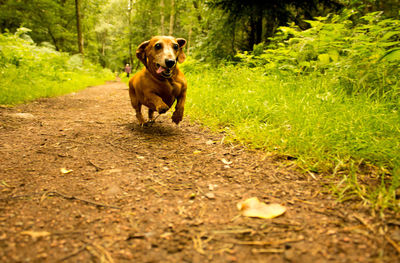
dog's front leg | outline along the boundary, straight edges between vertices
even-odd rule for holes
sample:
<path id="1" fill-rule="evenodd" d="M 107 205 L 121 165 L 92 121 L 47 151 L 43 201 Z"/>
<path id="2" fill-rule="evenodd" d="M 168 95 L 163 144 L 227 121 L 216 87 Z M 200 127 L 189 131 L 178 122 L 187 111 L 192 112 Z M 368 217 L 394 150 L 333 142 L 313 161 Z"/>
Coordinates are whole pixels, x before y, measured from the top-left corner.
<path id="1" fill-rule="evenodd" d="M 186 90 L 184 90 L 181 95 L 177 98 L 177 102 L 175 108 L 175 110 L 172 116 L 172 119 L 174 123 L 178 124 L 183 118 L 184 106 L 186 98 Z"/>
<path id="2" fill-rule="evenodd" d="M 146 100 L 145 105 L 151 109 L 151 110 L 156 111 L 160 114 L 167 112 L 169 110 L 169 106 L 166 104 L 164 102 L 160 97 L 153 93 L 149 93 L 145 94 L 145 96 Z"/>

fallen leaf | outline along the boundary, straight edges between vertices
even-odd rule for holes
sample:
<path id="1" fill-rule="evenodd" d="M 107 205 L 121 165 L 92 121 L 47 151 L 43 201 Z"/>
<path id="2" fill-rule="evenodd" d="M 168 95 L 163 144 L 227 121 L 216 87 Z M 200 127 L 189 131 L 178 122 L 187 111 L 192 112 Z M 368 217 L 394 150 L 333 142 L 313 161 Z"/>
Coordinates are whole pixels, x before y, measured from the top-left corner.
<path id="1" fill-rule="evenodd" d="M 211 145 L 215 143 L 213 142 L 215 141 L 209 140 L 205 143 L 208 145 Z"/>
<path id="2" fill-rule="evenodd" d="M 222 158 L 221 160 L 224 164 L 228 165 L 232 164 L 232 161 L 227 161 L 226 159 Z"/>
<path id="3" fill-rule="evenodd" d="M 219 186 L 216 184 L 209 184 L 208 187 L 210 191 L 212 191 L 217 187 Z"/>
<path id="4" fill-rule="evenodd" d="M 33 114 L 29 113 L 13 113 L 15 114 L 10 114 L 10 116 L 21 118 L 26 119 L 33 119 L 36 117 Z"/>
<path id="5" fill-rule="evenodd" d="M 32 238 L 36 238 L 48 236 L 52 233 L 45 231 L 22 231 L 21 234 L 24 235 L 28 235 L 32 237 Z"/>
<path id="6" fill-rule="evenodd" d="M 213 200 L 215 199 L 215 194 L 211 192 L 207 193 L 205 195 L 208 199 Z"/>
<path id="7" fill-rule="evenodd" d="M 61 168 L 60 171 L 62 174 L 67 174 L 73 172 L 73 170 L 69 170 L 65 168 Z"/>
<path id="8" fill-rule="evenodd" d="M 285 207 L 279 204 L 268 204 L 268 205 L 264 203 L 259 201 L 257 197 L 253 197 L 253 198 L 246 199 L 245 201 L 240 202 L 237 204 L 237 208 L 241 211 L 243 216 L 251 217 L 255 217 L 267 219 L 273 218 L 281 215 L 286 211 Z"/>

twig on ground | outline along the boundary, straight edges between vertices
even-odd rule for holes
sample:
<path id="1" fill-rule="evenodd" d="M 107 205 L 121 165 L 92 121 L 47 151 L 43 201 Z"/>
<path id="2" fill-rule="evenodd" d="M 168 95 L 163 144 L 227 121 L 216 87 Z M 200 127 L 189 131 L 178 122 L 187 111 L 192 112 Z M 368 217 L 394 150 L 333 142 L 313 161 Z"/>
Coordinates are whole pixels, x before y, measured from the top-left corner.
<path id="1" fill-rule="evenodd" d="M 223 242 L 236 244 L 241 245 L 253 245 L 257 246 L 272 245 L 278 246 L 283 244 L 288 243 L 298 242 L 304 240 L 304 237 L 300 237 L 302 238 L 292 239 L 275 240 L 265 241 L 241 241 L 236 239 L 232 240 L 226 240 L 228 241 L 220 240 Z"/>
<path id="2" fill-rule="evenodd" d="M 84 245 L 84 246 L 75 251 L 68 255 L 58 260 L 57 262 L 61 262 L 71 258 L 77 255 L 85 250 L 86 250 L 87 246 L 88 245 Z"/>
<path id="3" fill-rule="evenodd" d="M 36 196 L 40 194 L 38 193 L 33 193 L 35 194 L 27 195 L 20 195 L 12 196 L 4 198 L 0 198 L 0 201 L 5 201 L 15 199 L 31 198 L 34 196 Z"/>
<path id="4" fill-rule="evenodd" d="M 400 248 L 399 244 L 398 244 L 394 241 L 387 235 L 385 234 L 384 236 L 387 241 L 396 249 L 399 254 L 400 254 Z"/>
<path id="5" fill-rule="evenodd" d="M 369 224 L 368 223 L 364 218 L 359 215 L 355 214 L 353 216 L 366 227 L 367 227 L 367 229 L 371 231 L 371 232 L 375 234 L 376 232 L 374 228 Z"/>
<path id="6" fill-rule="evenodd" d="M 254 229 L 248 228 L 243 228 L 241 229 L 232 229 L 216 230 L 210 231 L 214 234 L 254 234 L 256 231 Z"/>
<path id="7" fill-rule="evenodd" d="M 148 189 L 151 190 L 153 190 L 160 198 L 162 196 L 162 192 L 161 194 L 155 187 L 151 186 L 147 186 Z"/>
<path id="8" fill-rule="evenodd" d="M 204 241 L 203 238 L 202 234 L 198 234 L 193 236 L 192 235 L 193 246 L 196 251 L 201 254 L 204 255 L 206 254 L 203 247 L 204 247 L 204 245 L 211 241 L 213 238 L 213 236 L 208 236 Z"/>
<path id="9" fill-rule="evenodd" d="M 230 218 L 230 222 L 232 222 L 236 220 L 241 217 L 241 214 L 238 214 L 235 216 L 231 219 Z"/>
<path id="10" fill-rule="evenodd" d="M 105 250 L 102 246 L 94 244 L 90 244 L 92 245 L 87 245 L 86 248 L 89 253 L 100 260 L 100 262 L 109 263 L 114 263 L 114 261 L 109 252 Z"/>
<path id="11" fill-rule="evenodd" d="M 282 253 L 286 250 L 282 249 L 277 249 L 273 248 L 265 249 L 258 249 L 254 248 L 250 251 L 253 251 L 251 252 L 255 254 L 264 253 Z"/>
<path id="12" fill-rule="evenodd" d="M 0 184 L 8 188 L 11 188 L 12 189 L 16 187 L 12 186 L 11 186 L 6 183 L 6 181 L 2 180 L 1 179 Z"/>
<path id="13" fill-rule="evenodd" d="M 194 249 L 199 253 L 203 255 L 205 254 L 205 252 L 203 248 L 202 242 L 200 237 L 196 236 L 194 236 L 192 237 L 193 245 Z"/>
<path id="14" fill-rule="evenodd" d="M 310 176 L 315 180 L 317 180 L 317 179 L 313 173 L 309 171 L 307 171 Z"/>
<path id="15" fill-rule="evenodd" d="M 88 160 L 88 164 L 92 166 L 96 169 L 96 173 L 97 172 L 101 170 L 104 170 L 104 168 L 100 167 L 92 162 L 93 161 Z"/>
<path id="16" fill-rule="evenodd" d="M 77 200 L 89 204 L 101 207 L 117 209 L 121 209 L 120 207 L 106 204 L 101 203 L 88 200 L 73 196 L 68 196 L 63 194 L 56 191 L 50 191 L 45 193 L 47 195 L 54 195 L 59 196 L 66 199 L 71 200 Z"/>
<path id="17" fill-rule="evenodd" d="M 114 263 L 114 261 L 109 252 L 105 250 L 102 246 L 95 244 L 85 244 L 85 245 L 73 252 L 66 256 L 65 256 L 57 261 L 58 262 L 62 262 L 75 256 L 86 250 L 88 252 L 93 256 L 97 258 L 102 262 L 107 263 Z"/>

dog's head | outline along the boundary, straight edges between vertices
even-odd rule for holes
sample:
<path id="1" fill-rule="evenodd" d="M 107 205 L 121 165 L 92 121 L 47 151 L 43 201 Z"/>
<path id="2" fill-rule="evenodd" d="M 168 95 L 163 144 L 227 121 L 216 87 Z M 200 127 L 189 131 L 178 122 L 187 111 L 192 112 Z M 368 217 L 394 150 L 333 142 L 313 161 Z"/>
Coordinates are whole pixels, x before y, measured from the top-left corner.
<path id="1" fill-rule="evenodd" d="M 182 63 L 186 57 L 183 51 L 183 47 L 186 45 L 186 40 L 182 38 L 175 38 L 168 36 L 156 36 L 151 39 L 140 44 L 136 52 L 137 57 L 146 67 L 152 74 L 166 78 L 170 78 L 172 75 L 176 66 L 177 62 Z"/>

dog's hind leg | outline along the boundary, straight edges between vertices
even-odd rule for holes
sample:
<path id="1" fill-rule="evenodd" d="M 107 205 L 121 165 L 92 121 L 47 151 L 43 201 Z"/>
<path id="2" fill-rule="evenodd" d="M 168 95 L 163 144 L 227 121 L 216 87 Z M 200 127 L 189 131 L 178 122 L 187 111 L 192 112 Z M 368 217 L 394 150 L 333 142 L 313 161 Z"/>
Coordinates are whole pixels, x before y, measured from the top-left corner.
<path id="1" fill-rule="evenodd" d="M 130 87 L 129 92 L 131 103 L 131 104 L 134 109 L 136 113 L 136 117 L 140 125 L 142 125 L 146 122 L 145 121 L 141 112 L 141 110 L 142 104 L 137 100 L 133 87 Z"/>
<path id="2" fill-rule="evenodd" d="M 145 123 L 145 121 L 141 111 L 141 106 L 143 106 L 139 103 L 135 106 L 133 106 L 136 112 L 136 117 L 140 125 L 144 125 Z"/>
<path id="3" fill-rule="evenodd" d="M 175 107 L 175 111 L 172 116 L 172 119 L 174 123 L 178 124 L 183 118 L 184 106 L 186 98 L 186 90 L 184 90 L 181 95 L 181 96 L 177 98 L 177 102 Z"/>
<path id="4" fill-rule="evenodd" d="M 145 122 L 144 118 L 142 114 L 141 109 L 142 105 L 140 103 L 132 101 L 132 100 L 131 98 L 131 103 L 133 108 L 134 108 L 136 113 L 136 117 L 140 125 L 143 125 Z"/>
<path id="5" fill-rule="evenodd" d="M 154 117 L 154 110 L 153 110 L 149 108 L 148 111 L 148 117 L 150 122 L 153 121 Z"/>

